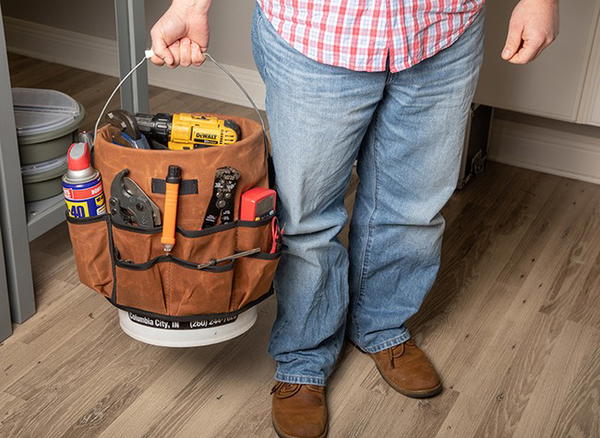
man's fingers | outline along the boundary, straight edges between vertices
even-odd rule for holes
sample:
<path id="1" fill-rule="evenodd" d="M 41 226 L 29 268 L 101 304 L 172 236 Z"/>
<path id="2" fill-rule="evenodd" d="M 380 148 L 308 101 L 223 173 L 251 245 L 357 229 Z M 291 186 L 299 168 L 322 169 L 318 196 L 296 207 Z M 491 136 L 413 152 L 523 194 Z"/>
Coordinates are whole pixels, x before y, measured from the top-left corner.
<path id="1" fill-rule="evenodd" d="M 544 44 L 544 39 L 535 39 L 533 40 L 525 40 L 521 49 L 512 57 L 508 61 L 514 64 L 525 64 L 529 62 L 534 59 L 543 48 Z"/>
<path id="2" fill-rule="evenodd" d="M 188 67 L 191 63 L 192 53 L 191 41 L 187 38 L 182 38 L 180 41 L 180 65 L 184 67 Z"/>
<path id="3" fill-rule="evenodd" d="M 159 66 L 166 65 L 170 67 L 175 67 L 179 65 L 184 66 L 194 65 L 199 66 L 203 64 L 205 60 L 205 57 L 201 48 L 197 43 L 192 41 L 188 38 L 183 38 L 166 47 L 158 48 L 158 53 L 156 48 L 161 46 L 159 41 L 165 41 L 157 39 L 157 44 L 153 44 L 152 48 L 155 53 L 150 59 L 154 64 Z"/>
<path id="4" fill-rule="evenodd" d="M 501 56 L 504 60 L 509 60 L 517 53 L 521 46 L 523 30 L 523 26 L 514 24 L 511 19 L 505 45 L 502 51 Z"/>
<path id="5" fill-rule="evenodd" d="M 150 61 L 154 64 L 158 66 L 161 66 L 165 64 L 165 63 L 162 58 L 157 57 L 159 56 L 153 55 L 150 59 Z"/>
<path id="6" fill-rule="evenodd" d="M 192 45 L 192 61 L 193 65 L 198 66 L 202 65 L 205 60 L 205 57 L 200 47 L 197 43 L 193 42 Z"/>
<path id="7" fill-rule="evenodd" d="M 163 65 L 165 62 L 168 66 L 173 64 L 173 57 L 168 49 L 164 39 L 159 31 L 152 29 L 151 33 L 152 43 L 152 49 L 156 55 L 151 58 L 151 62 L 157 65 Z"/>
<path id="8" fill-rule="evenodd" d="M 177 40 L 167 48 L 172 57 L 173 61 L 171 64 L 166 64 L 170 67 L 177 67 L 180 63 L 180 42 L 181 41 Z M 165 61 L 166 62 L 166 58 Z"/>

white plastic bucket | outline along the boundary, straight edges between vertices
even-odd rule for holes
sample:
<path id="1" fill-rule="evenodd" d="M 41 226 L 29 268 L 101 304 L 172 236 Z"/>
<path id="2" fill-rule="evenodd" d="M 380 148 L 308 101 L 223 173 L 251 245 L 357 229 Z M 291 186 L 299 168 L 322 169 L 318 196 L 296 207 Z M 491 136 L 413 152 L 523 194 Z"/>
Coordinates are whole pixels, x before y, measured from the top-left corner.
<path id="1" fill-rule="evenodd" d="M 257 320 L 257 310 L 255 306 L 235 317 L 200 320 L 191 322 L 181 321 L 168 321 L 163 319 L 148 317 L 119 309 L 119 318 L 121 329 L 129 336 L 139 341 L 153 345 L 169 347 L 193 347 L 210 345 L 226 341 L 241 335 L 249 330 Z"/>

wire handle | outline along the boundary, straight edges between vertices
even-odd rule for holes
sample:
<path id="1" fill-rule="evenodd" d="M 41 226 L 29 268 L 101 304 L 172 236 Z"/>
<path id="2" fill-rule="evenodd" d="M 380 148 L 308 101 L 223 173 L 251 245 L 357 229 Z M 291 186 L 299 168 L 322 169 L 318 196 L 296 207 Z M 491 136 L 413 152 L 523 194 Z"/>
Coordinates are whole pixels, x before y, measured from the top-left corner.
<path id="1" fill-rule="evenodd" d="M 214 59 L 214 57 L 207 52 L 203 52 L 204 56 L 211 60 L 219 69 L 227 75 L 242 92 L 245 96 L 255 111 L 259 119 L 263 133 L 265 152 L 265 160 L 267 161 L 270 154 L 268 144 L 268 139 L 266 131 L 266 126 L 263 117 L 254 101 L 250 95 L 240 82 L 235 77 L 232 73 Z M 99 115 L 94 128 L 94 138 L 96 136 L 100 122 L 109 104 L 123 84 L 143 63 L 155 54 L 153 50 L 149 49 L 150 50 L 145 50 L 145 54 L 143 58 L 122 78 L 108 98 Z M 269 170 L 267 164 L 267 171 Z"/>
<path id="2" fill-rule="evenodd" d="M 268 138 L 266 132 L 266 126 L 263 117 L 254 101 L 250 95 L 240 82 L 237 80 L 233 74 L 218 62 L 207 52 L 202 53 L 209 59 L 222 71 L 227 75 L 242 92 L 252 106 L 258 117 L 260 122 L 263 133 L 265 144 L 266 148 L 268 144 Z M 267 147 L 267 157 L 269 152 Z"/>

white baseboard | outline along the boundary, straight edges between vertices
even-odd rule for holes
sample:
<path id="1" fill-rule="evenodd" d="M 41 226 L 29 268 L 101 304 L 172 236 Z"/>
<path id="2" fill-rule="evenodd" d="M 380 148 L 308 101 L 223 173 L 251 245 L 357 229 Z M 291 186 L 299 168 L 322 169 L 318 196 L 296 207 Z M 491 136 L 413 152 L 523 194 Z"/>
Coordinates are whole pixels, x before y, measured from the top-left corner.
<path id="1" fill-rule="evenodd" d="M 600 137 L 575 133 L 576 129 L 563 130 L 558 123 L 557 128 L 536 126 L 503 119 L 495 119 L 493 123 L 490 146 L 488 156 L 489 160 L 589 182 L 600 184 Z"/>
<path id="2" fill-rule="evenodd" d="M 8 51 L 47 61 L 113 76 L 118 76 L 118 61 L 116 41 L 96 37 L 10 17 L 4 17 L 5 31 Z M 161 87 L 245 106 L 250 106 L 243 94 L 230 79 L 208 60 L 203 66 L 173 69 L 161 68 L 150 64 L 149 73 L 149 84 Z M 246 89 L 259 108 L 264 109 L 265 88 L 259 74 L 255 70 L 225 65 Z"/>

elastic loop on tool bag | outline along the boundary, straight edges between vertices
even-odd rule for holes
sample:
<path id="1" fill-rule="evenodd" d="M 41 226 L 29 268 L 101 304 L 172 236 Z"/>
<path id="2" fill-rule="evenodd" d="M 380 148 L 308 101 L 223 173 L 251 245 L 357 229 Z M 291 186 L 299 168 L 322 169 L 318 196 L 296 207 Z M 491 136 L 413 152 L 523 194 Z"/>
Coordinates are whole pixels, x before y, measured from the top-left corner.
<path id="1" fill-rule="evenodd" d="M 270 153 L 268 137 L 266 131 L 266 126 L 263 117 L 251 96 L 239 81 L 235 77 L 232 73 L 214 59 L 215 58 L 206 51 L 202 54 L 209 59 L 223 72 L 227 75 L 242 92 L 245 96 L 255 111 L 259 119 L 263 134 L 265 154 L 265 166 L 270 182 L 271 188 L 274 184 L 274 170 L 270 158 Z M 95 137 L 97 133 L 100 122 L 109 104 L 117 92 L 128 78 L 148 59 L 154 55 L 154 53 L 151 49 L 145 51 L 145 56 L 122 78 L 108 98 L 105 104 L 100 112 L 93 131 Z"/>
<path id="2" fill-rule="evenodd" d="M 179 187 L 179 195 L 198 194 L 198 180 L 194 179 L 195 180 L 181 180 Z M 152 193 L 162 194 L 166 194 L 166 180 L 156 178 L 152 178 L 151 183 Z"/>

